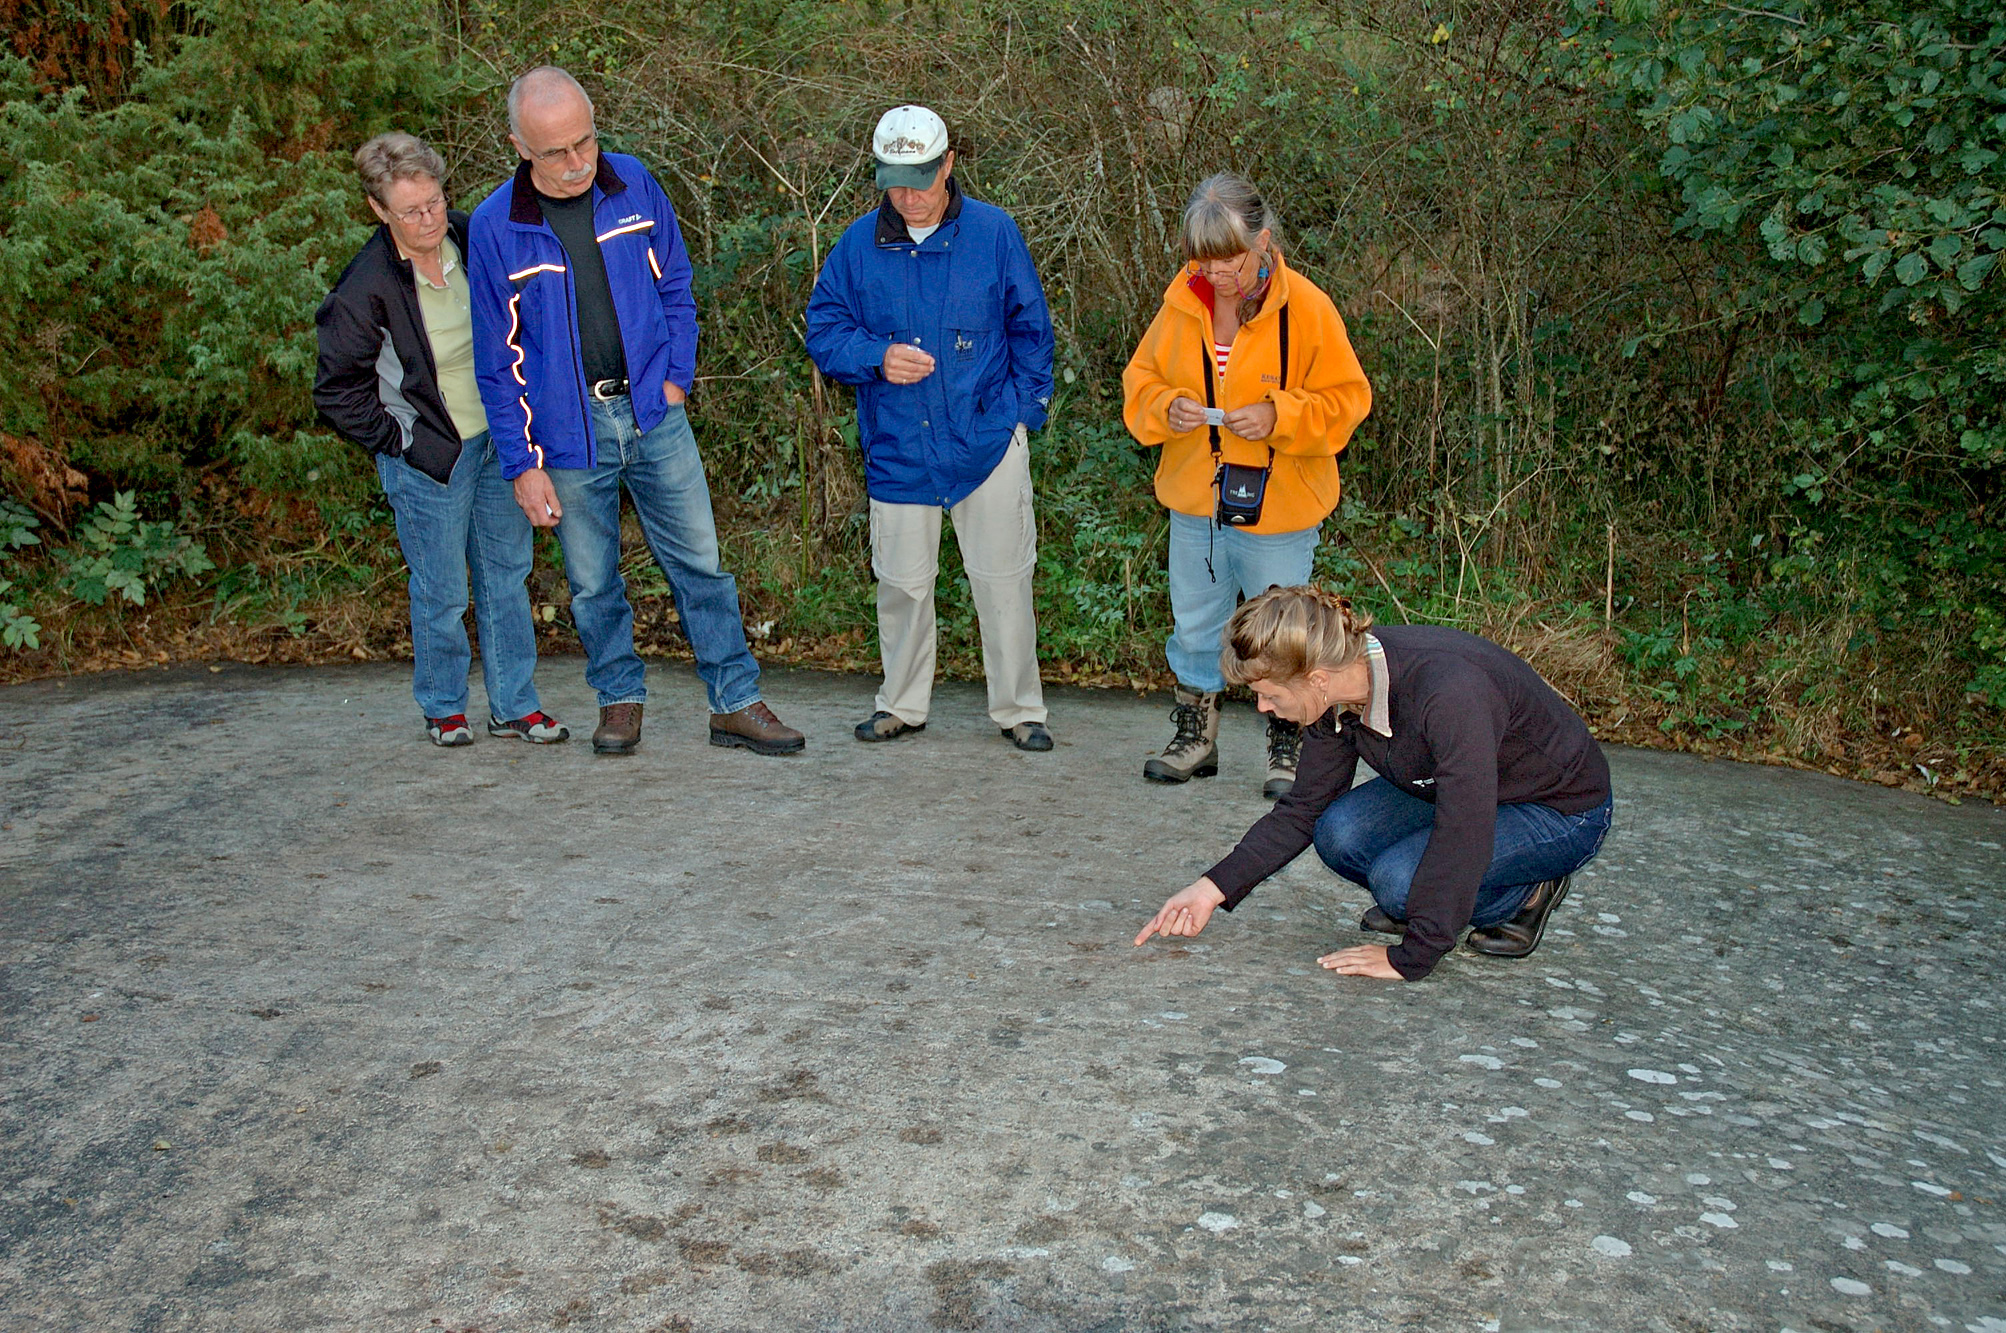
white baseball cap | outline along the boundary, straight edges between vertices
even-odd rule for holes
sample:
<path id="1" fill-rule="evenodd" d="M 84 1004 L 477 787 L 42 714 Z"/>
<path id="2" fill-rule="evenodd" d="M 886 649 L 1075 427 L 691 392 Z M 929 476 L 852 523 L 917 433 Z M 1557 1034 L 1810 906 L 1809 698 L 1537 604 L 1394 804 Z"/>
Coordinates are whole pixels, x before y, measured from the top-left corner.
<path id="1" fill-rule="evenodd" d="M 876 183 L 881 190 L 895 187 L 926 189 L 934 183 L 941 161 L 948 149 L 948 131 L 942 119 L 930 109 L 916 105 L 903 105 L 891 109 L 882 116 L 874 131 L 873 150 L 877 162 Z"/>

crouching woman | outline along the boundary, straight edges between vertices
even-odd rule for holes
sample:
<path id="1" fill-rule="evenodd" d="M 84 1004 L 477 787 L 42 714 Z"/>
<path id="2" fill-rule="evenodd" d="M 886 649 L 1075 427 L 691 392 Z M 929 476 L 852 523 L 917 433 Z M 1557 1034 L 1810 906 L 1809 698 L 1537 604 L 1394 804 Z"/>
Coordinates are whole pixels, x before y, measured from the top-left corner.
<path id="1" fill-rule="evenodd" d="M 1348 947 L 1319 958 L 1324 967 L 1348 975 L 1419 980 L 1469 931 L 1466 948 L 1497 957 L 1524 957 L 1537 949 L 1549 916 L 1567 894 L 1568 877 L 1596 855 L 1611 824 L 1612 798 L 1608 763 L 1582 720 L 1525 661 L 1484 638 L 1435 625 L 1381 627 L 1343 597 L 1307 586 L 1272 589 L 1243 603 L 1227 625 L 1221 662 L 1226 680 L 1250 687 L 1262 712 L 1307 726 L 1295 787 L 1208 873 L 1169 899 L 1134 940 L 1139 947 L 1153 935 L 1196 936 L 1219 907 L 1229 910 L 1313 843 L 1327 867 L 1373 895 L 1360 928 L 1402 936 L 1398 944 Z M 1353 788 L 1356 765 L 1362 759 L 1378 776 Z"/>

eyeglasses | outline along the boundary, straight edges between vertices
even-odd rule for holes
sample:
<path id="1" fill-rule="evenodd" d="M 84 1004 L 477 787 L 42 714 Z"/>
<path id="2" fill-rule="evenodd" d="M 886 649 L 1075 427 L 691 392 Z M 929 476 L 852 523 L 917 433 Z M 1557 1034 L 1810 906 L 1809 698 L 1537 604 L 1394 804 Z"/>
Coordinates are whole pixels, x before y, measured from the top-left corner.
<path id="1" fill-rule="evenodd" d="M 539 163 L 554 164 L 565 160 L 574 155 L 582 159 L 596 148 L 596 130 L 588 133 L 571 145 L 533 151 L 533 157 Z"/>
<path id="2" fill-rule="evenodd" d="M 444 214 L 447 208 L 447 203 L 443 194 L 424 204 L 412 209 L 389 213 L 395 219 L 408 226 L 415 226 L 432 217 Z"/>
<path id="3" fill-rule="evenodd" d="M 1244 252 L 1229 260 L 1204 262 L 1193 260 L 1186 262 L 1186 272 L 1190 277 L 1203 277 L 1209 280 L 1225 277 L 1237 278 L 1242 275 L 1249 254 Z"/>

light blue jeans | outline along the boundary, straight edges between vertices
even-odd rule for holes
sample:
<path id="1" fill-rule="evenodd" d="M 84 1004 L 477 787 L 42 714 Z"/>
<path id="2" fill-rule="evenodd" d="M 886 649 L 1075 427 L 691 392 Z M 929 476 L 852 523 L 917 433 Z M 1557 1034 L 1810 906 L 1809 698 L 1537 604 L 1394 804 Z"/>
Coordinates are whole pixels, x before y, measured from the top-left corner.
<path id="1" fill-rule="evenodd" d="M 427 719 L 466 713 L 471 650 L 464 622 L 471 578 L 487 704 L 492 716 L 510 722 L 540 710 L 533 679 L 537 651 L 525 582 L 533 561 L 533 531 L 501 474 L 488 432 L 465 441 L 448 483 L 441 484 L 399 458 L 376 455 L 378 478 L 393 511 L 400 543 L 410 574 L 408 586 L 414 665 L 413 696 Z"/>
<path id="2" fill-rule="evenodd" d="M 1351 789 L 1327 807 L 1314 828 L 1314 842 L 1319 855 L 1334 872 L 1368 889 L 1377 905 L 1393 920 L 1405 921 L 1411 883 L 1433 830 L 1436 807 L 1380 778 L 1374 778 Z M 1498 806 L 1491 863 L 1479 887 L 1469 925 L 1486 928 L 1511 919 L 1538 883 L 1573 873 L 1596 855 L 1611 826 L 1613 796 L 1589 811 L 1571 815 L 1534 802 Z"/>
<path id="3" fill-rule="evenodd" d="M 733 713 L 759 700 L 759 669 L 745 637 L 735 579 L 722 566 L 708 483 L 684 408 L 672 405 L 664 422 L 648 433 L 639 432 L 628 397 L 590 403 L 597 464 L 589 468 L 547 470 L 563 511 L 556 530 L 563 550 L 573 619 L 587 658 L 586 678 L 601 705 L 645 701 L 644 666 L 633 644 L 633 615 L 620 569 L 620 493 L 623 483 L 634 502 L 646 541 L 667 578 L 683 630 L 691 644 L 713 713 Z"/>
<path id="4" fill-rule="evenodd" d="M 1272 587 L 1308 584 L 1320 530 L 1315 526 L 1297 532 L 1257 535 L 1233 527 L 1215 528 L 1212 519 L 1170 511 L 1168 574 L 1174 629 L 1165 646 L 1168 663 L 1183 688 L 1202 693 L 1223 690 L 1225 683 L 1219 667 L 1223 632 L 1242 595 L 1252 597 Z"/>

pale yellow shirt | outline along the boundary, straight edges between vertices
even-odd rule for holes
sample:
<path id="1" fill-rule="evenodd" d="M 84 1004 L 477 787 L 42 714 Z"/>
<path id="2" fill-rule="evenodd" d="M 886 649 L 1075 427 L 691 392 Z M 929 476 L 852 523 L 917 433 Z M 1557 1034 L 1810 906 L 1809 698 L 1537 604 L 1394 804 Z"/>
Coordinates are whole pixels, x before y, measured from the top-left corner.
<path id="1" fill-rule="evenodd" d="M 469 284 L 454 243 L 449 236 L 439 248 L 446 285 L 436 287 L 414 266 L 413 270 L 420 307 L 433 353 L 441 394 L 451 417 L 463 440 L 471 439 L 489 428 L 475 378 Z"/>

